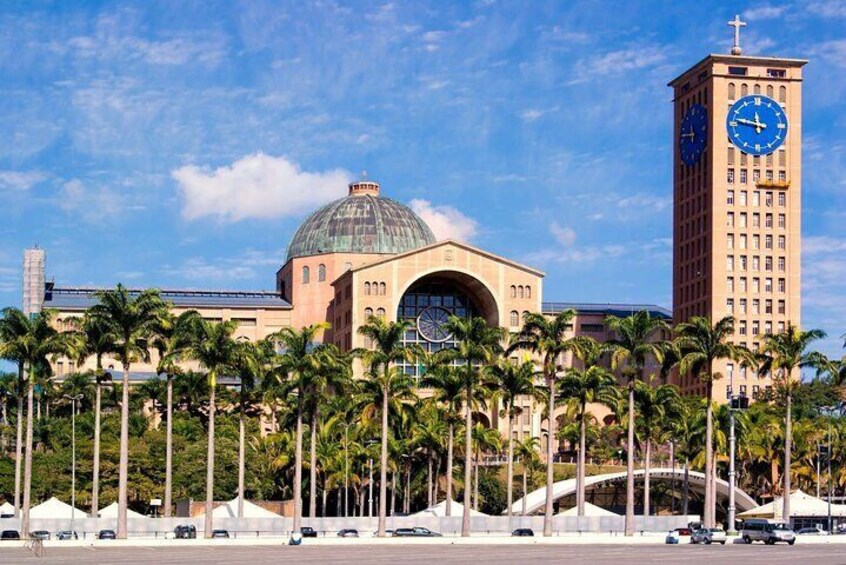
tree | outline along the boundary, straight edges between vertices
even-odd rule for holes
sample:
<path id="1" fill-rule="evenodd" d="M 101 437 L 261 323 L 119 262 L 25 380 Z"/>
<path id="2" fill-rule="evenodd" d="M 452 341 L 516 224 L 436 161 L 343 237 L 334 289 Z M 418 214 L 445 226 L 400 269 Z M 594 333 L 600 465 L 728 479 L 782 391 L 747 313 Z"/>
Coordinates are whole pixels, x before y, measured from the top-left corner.
<path id="1" fill-rule="evenodd" d="M 305 392 L 314 373 L 320 369 L 320 354 L 319 345 L 316 341 L 330 325 L 327 323 L 318 323 L 298 330 L 291 328 L 284 328 L 268 337 L 270 341 L 278 344 L 283 351 L 272 374 L 279 388 L 275 393 L 279 396 L 286 398 L 294 407 L 296 418 L 295 461 L 293 494 L 294 500 L 293 531 L 299 531 L 302 515 L 302 425 L 306 399 Z"/>
<path id="2" fill-rule="evenodd" d="M 585 500 L 585 472 L 587 407 L 587 403 L 598 403 L 613 407 L 620 401 L 616 380 L 607 368 L 599 364 L 603 353 L 602 347 L 594 340 L 588 338 L 582 341 L 576 353 L 584 368 L 572 367 L 566 370 L 560 386 L 562 398 L 573 402 L 578 406 L 579 444 L 577 470 L 577 510 L 579 516 L 584 516 Z"/>
<path id="3" fill-rule="evenodd" d="M 378 537 L 384 537 L 386 529 L 387 495 L 388 439 L 388 403 L 392 383 L 404 376 L 390 367 L 392 363 L 413 359 L 414 350 L 403 343 L 404 334 L 411 326 L 411 322 L 404 320 L 393 322 L 387 322 L 382 318 L 371 316 L 363 326 L 359 327 L 358 332 L 372 343 L 373 349 L 361 352 L 362 359 L 369 369 L 368 376 L 380 385 L 382 392 L 382 406 L 381 410 L 382 420 L 380 466 Z"/>
<path id="4" fill-rule="evenodd" d="M 551 319 L 539 313 L 525 313 L 521 331 L 510 349 L 526 349 L 541 357 L 542 371 L 547 391 L 548 413 L 548 427 L 546 473 L 546 496 L 544 518 L 544 536 L 552 536 L 553 504 L 553 470 L 556 435 L 556 420 L 554 411 L 556 398 L 556 378 L 564 370 L 565 354 L 574 352 L 577 348 L 578 340 L 568 335 L 572 333 L 575 311 L 571 309 L 559 313 Z"/>
<path id="5" fill-rule="evenodd" d="M 71 356 L 73 349 L 73 345 L 68 335 L 59 333 L 54 327 L 55 312 L 51 310 L 42 311 L 27 317 L 22 311 L 15 308 L 5 308 L 0 319 L 0 343 L 3 343 L 3 353 L 5 357 L 18 362 L 20 366 L 28 367 L 29 374 L 26 381 L 27 398 L 25 452 L 23 478 L 23 493 L 21 531 L 29 532 L 29 517 L 32 477 L 33 427 L 33 402 L 34 386 L 38 376 L 49 376 L 51 372 L 50 360 L 60 356 Z M 21 420 L 22 410 L 17 416 Z"/>
<path id="6" fill-rule="evenodd" d="M 521 465 L 523 489 L 522 496 L 522 506 L 521 515 L 525 516 L 527 512 L 528 478 L 539 462 L 539 458 L 538 453 L 541 447 L 539 438 L 535 437 L 527 437 L 522 441 L 518 441 L 514 448 L 515 454 Z"/>
<path id="7" fill-rule="evenodd" d="M 473 449 L 473 457 L 475 470 L 474 483 L 473 510 L 479 511 L 480 505 L 479 481 L 480 471 L 480 455 L 484 452 L 501 452 L 502 436 L 498 430 L 484 426 L 481 422 L 477 422 L 472 429 L 471 434 Z"/>
<path id="8" fill-rule="evenodd" d="M 826 336 L 824 331 L 816 329 L 804 331 L 789 323 L 784 332 L 776 334 L 765 334 L 763 338 L 759 355 L 759 375 L 772 375 L 785 400 L 785 423 L 783 509 L 783 519 L 789 521 L 790 517 L 792 424 L 792 398 L 796 388 L 801 384 L 797 370 L 806 367 L 824 367 L 827 361 L 820 353 L 807 350 L 811 343 Z"/>
<path id="9" fill-rule="evenodd" d="M 681 411 L 679 394 L 675 386 L 664 384 L 654 387 L 644 381 L 636 381 L 634 394 L 637 411 L 636 426 L 644 454 L 644 491 L 643 512 L 644 516 L 650 515 L 650 483 L 651 449 L 654 443 L 662 442 L 667 435 L 667 423 L 678 419 Z"/>
<path id="10" fill-rule="evenodd" d="M 492 363 L 497 355 L 502 352 L 502 342 L 507 334 L 500 328 L 488 326 L 484 318 L 475 317 L 463 318 L 451 316 L 445 325 L 445 330 L 451 334 L 456 343 L 454 347 L 449 349 L 448 357 L 460 362 L 457 372 L 461 380 L 465 406 L 465 435 L 464 508 L 462 524 L 462 537 L 470 536 L 470 499 L 472 472 L 472 413 L 473 403 L 478 393 L 478 389 L 486 386 L 482 367 Z"/>
<path id="11" fill-rule="evenodd" d="M 713 363 L 720 360 L 736 360 L 748 365 L 754 364 L 751 354 L 744 346 L 733 344 L 728 341 L 734 330 L 734 317 L 727 316 L 714 323 L 708 317 L 693 317 L 687 322 L 677 325 L 675 329 L 676 336 L 675 343 L 681 354 L 679 368 L 680 374 L 692 374 L 706 384 L 706 423 L 705 446 L 705 469 L 706 481 L 704 523 L 707 528 L 714 527 L 715 519 L 716 496 L 715 485 L 713 481 L 714 472 L 713 433 L 713 382 L 721 376 L 713 371 Z"/>
<path id="12" fill-rule="evenodd" d="M 669 328 L 663 319 L 651 317 L 647 311 L 639 311 L 627 317 L 608 316 L 605 321 L 606 327 L 613 332 L 615 337 L 607 343 L 611 352 L 611 364 L 613 369 L 622 368 L 622 374 L 626 377 L 628 389 L 627 470 L 627 496 L 626 503 L 625 536 L 634 535 L 634 462 L 635 402 L 634 398 L 635 380 L 639 377 L 644 378 L 644 368 L 649 357 L 661 362 L 664 349 L 661 342 L 654 339 L 657 333 Z"/>
<path id="13" fill-rule="evenodd" d="M 145 290 L 138 292 L 131 292 L 119 283 L 115 289 L 95 292 L 95 296 L 98 302 L 90 308 L 88 314 L 93 319 L 93 323 L 102 324 L 104 330 L 113 337 L 113 352 L 123 368 L 122 385 L 118 509 L 117 537 L 125 540 L 127 533 L 127 490 L 129 443 L 129 374 L 132 364 L 137 361 L 150 362 L 150 339 L 161 315 L 167 308 L 166 303 L 161 299 L 157 290 Z"/>
<path id="14" fill-rule="evenodd" d="M 456 426 L 460 424 L 460 413 L 462 402 L 464 397 L 463 382 L 456 367 L 452 366 L 444 356 L 438 356 L 426 365 L 426 371 L 421 382 L 423 388 L 432 389 L 433 394 L 432 398 L 444 407 L 446 421 L 448 429 L 447 448 L 445 513 L 447 517 L 451 516 L 451 504 L 453 497 L 453 478 L 454 438 Z"/>
<path id="15" fill-rule="evenodd" d="M 159 361 L 156 368 L 157 374 L 166 374 L 166 435 L 164 517 L 168 518 L 172 515 L 173 461 L 173 431 L 172 427 L 173 413 L 173 394 L 174 376 L 183 373 L 180 363 L 185 355 L 191 333 L 195 325 L 201 318 L 198 312 L 194 310 L 188 310 L 177 316 L 168 311 L 162 311 L 155 323 L 153 331 L 153 347 L 158 351 Z"/>
<path id="16" fill-rule="evenodd" d="M 535 366 L 529 360 L 517 365 L 502 359 L 498 364 L 490 367 L 490 372 L 495 384 L 494 400 L 496 406 L 501 401 L 505 414 L 508 418 L 507 441 L 507 473 L 506 483 L 507 493 L 506 500 L 508 517 L 512 517 L 513 493 L 513 468 L 514 450 L 513 427 L 514 421 L 523 411 L 521 407 L 517 406 L 517 401 L 522 397 L 528 397 L 534 400 L 540 399 L 535 386 Z"/>
<path id="17" fill-rule="evenodd" d="M 111 381 L 111 374 L 103 371 L 102 360 L 104 356 L 114 351 L 115 336 L 111 333 L 109 327 L 101 321 L 91 316 L 86 314 L 76 328 L 79 341 L 78 354 L 78 360 L 81 365 L 90 357 L 95 356 L 95 369 L 91 377 L 93 378 L 95 391 L 94 414 L 95 418 L 92 475 L 91 516 L 99 516 L 99 484 L 100 462 L 101 420 L 102 384 Z"/>

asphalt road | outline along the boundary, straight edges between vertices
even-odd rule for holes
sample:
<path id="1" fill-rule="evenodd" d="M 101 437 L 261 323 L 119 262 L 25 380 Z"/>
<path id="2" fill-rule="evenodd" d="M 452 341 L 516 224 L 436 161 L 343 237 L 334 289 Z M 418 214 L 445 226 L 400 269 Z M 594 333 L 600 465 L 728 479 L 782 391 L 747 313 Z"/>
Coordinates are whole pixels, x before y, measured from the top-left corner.
<path id="1" fill-rule="evenodd" d="M 389 545 L 272 547 L 268 546 L 197 546 L 189 548 L 168 547 L 82 548 L 46 548 L 42 559 L 38 559 L 27 550 L 18 548 L 0 548 L 0 564 L 47 563 L 106 565 L 136 563 L 161 565 L 194 563 L 217 564 L 247 563 L 251 565 L 290 563 L 351 563 L 374 564 L 422 563 L 441 565 L 447 563 L 517 563 L 524 565 L 531 563 L 606 563 L 610 564 L 655 563 L 713 564 L 717 563 L 768 564 L 846 564 L 846 546 L 841 544 L 829 545 L 739 545 L 715 546 L 593 545 L 409 545 Z"/>

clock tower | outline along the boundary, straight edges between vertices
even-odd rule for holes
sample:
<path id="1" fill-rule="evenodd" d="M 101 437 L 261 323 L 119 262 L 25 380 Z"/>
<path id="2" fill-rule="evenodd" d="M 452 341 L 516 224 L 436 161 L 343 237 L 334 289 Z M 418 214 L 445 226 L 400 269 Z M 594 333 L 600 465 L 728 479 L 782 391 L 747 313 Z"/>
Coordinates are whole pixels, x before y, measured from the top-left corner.
<path id="1" fill-rule="evenodd" d="M 697 316 L 707 316 L 714 322 L 728 315 L 735 317 L 733 341 L 757 350 L 762 334 L 782 332 L 789 324 L 800 326 L 802 70 L 806 60 L 744 55 L 740 46 L 740 27 L 746 25 L 737 18 L 728 24 L 735 28 L 735 42 L 730 54 L 710 54 L 668 84 L 673 90 L 673 312 L 675 324 Z M 713 385 L 714 399 L 723 402 L 734 392 L 754 398 L 772 386 L 772 381 L 729 361 L 712 368 L 724 377 Z M 705 386 L 694 377 L 682 375 L 677 382 L 684 393 L 706 394 Z"/>

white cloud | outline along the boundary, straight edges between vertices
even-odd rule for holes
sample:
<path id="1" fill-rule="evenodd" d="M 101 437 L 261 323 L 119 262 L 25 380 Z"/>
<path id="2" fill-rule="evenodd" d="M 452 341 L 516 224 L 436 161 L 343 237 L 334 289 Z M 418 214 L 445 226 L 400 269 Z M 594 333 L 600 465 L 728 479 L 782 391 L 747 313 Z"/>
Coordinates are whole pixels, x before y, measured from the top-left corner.
<path id="1" fill-rule="evenodd" d="M 802 248 L 803 253 L 807 256 L 809 255 L 824 254 L 828 253 L 846 251 L 846 239 L 840 239 L 835 237 L 825 236 L 811 236 L 803 239 Z"/>
<path id="2" fill-rule="evenodd" d="M 846 0 L 822 0 L 807 4 L 806 9 L 810 12 L 823 17 L 846 17 Z"/>
<path id="3" fill-rule="evenodd" d="M 453 239 L 461 241 L 470 241 L 476 236 L 478 229 L 478 221 L 466 216 L 456 209 L 450 206 L 433 206 L 429 201 L 421 199 L 415 199 L 410 202 L 411 209 L 426 222 L 438 240 Z"/>
<path id="4" fill-rule="evenodd" d="M 576 242 L 576 233 L 572 228 L 560 226 L 557 222 L 553 222 L 548 229 L 559 244 L 565 247 L 570 247 Z"/>
<path id="5" fill-rule="evenodd" d="M 66 213 L 78 216 L 89 222 L 99 221 L 105 218 L 113 218 L 120 214 L 125 207 L 125 199 L 107 188 L 103 187 L 91 187 L 84 184 L 78 179 L 72 179 L 64 184 L 61 188 L 59 198 L 59 205 Z"/>
<path id="6" fill-rule="evenodd" d="M 763 5 L 758 7 L 747 10 L 743 12 L 743 17 L 750 20 L 757 20 L 778 18 L 784 13 L 788 6 L 781 6 Z"/>
<path id="7" fill-rule="evenodd" d="M 522 112 L 520 116 L 524 121 L 531 122 L 536 120 L 540 118 L 543 114 L 542 110 L 534 109 L 529 109 Z"/>
<path id="8" fill-rule="evenodd" d="M 671 197 L 661 197 L 648 194 L 635 194 L 628 197 L 622 198 L 617 201 L 617 207 L 621 209 L 636 209 L 638 213 L 642 213 L 644 209 L 659 211 L 666 209 L 671 203 Z"/>
<path id="9" fill-rule="evenodd" d="M 13 171 L 0 171 L 0 190 L 26 191 L 38 184 L 48 177 L 45 173 L 38 171 L 29 171 L 25 172 Z"/>
<path id="10" fill-rule="evenodd" d="M 612 51 L 581 62 L 578 66 L 579 76 L 583 79 L 593 76 L 599 76 L 620 74 L 652 67 L 665 62 L 667 58 L 667 48 L 654 45 L 642 45 L 620 50 Z"/>
<path id="11" fill-rule="evenodd" d="M 182 216 L 191 220 L 207 216 L 216 217 L 225 221 L 238 221 L 249 218 L 272 218 L 298 215 L 312 210 L 317 206 L 343 196 L 352 177 L 351 173 L 340 168 L 323 172 L 303 172 L 298 165 L 284 157 L 277 157 L 257 153 L 240 159 L 229 165 L 210 171 L 191 164 L 171 171 L 183 199 Z"/>
<path id="12" fill-rule="evenodd" d="M 811 51 L 811 55 L 825 59 L 830 64 L 841 67 L 846 67 L 846 39 L 840 39 L 836 40 L 825 41 L 815 46 Z"/>

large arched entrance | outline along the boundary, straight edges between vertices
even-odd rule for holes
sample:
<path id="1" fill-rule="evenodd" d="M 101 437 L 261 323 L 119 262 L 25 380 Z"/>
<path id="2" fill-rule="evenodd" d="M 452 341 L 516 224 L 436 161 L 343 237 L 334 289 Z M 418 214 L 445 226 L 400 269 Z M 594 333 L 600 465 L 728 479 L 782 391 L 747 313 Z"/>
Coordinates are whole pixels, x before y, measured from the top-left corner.
<path id="1" fill-rule="evenodd" d="M 397 310 L 397 320 L 407 320 L 413 325 L 406 333 L 403 340 L 404 344 L 415 344 L 430 353 L 455 346 L 455 340 L 443 327 L 450 316 L 467 317 L 483 317 L 491 325 L 498 325 L 499 321 L 498 310 L 495 298 L 483 283 L 468 274 L 454 271 L 442 271 L 423 276 L 411 284 L 400 299 Z M 422 367 L 414 363 L 403 362 L 398 364 L 407 375 L 418 378 L 422 375 Z"/>

